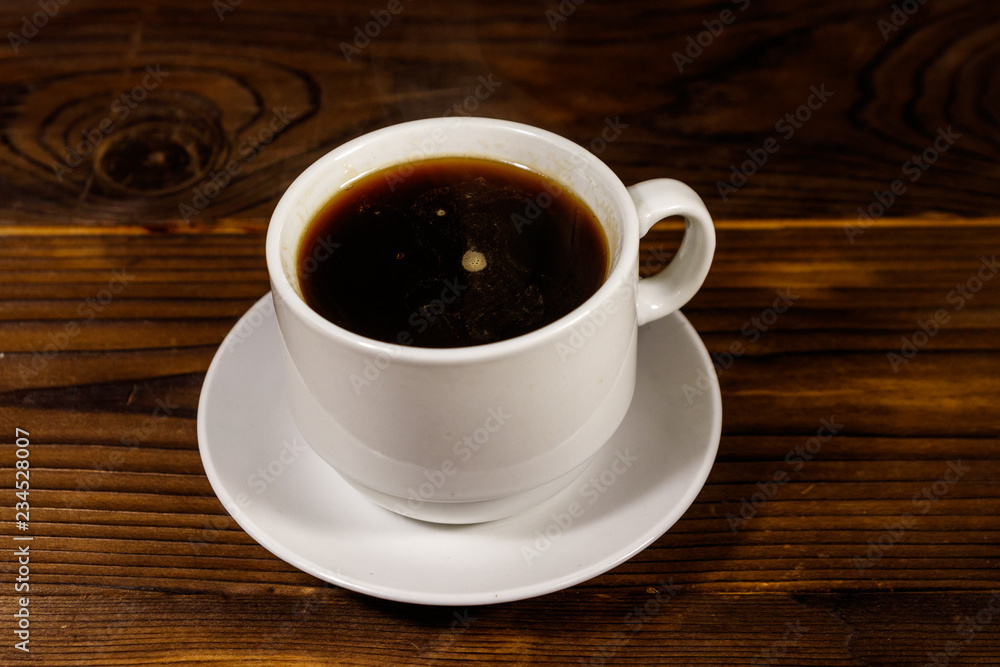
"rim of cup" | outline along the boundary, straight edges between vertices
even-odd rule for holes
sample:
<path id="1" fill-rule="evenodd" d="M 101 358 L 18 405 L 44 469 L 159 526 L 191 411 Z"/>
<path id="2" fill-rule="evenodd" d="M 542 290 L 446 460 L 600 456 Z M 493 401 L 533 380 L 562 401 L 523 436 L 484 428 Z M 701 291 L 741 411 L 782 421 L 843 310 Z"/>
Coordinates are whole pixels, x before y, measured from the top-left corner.
<path id="1" fill-rule="evenodd" d="M 547 342 L 553 343 L 582 321 L 601 304 L 612 298 L 617 285 L 627 278 L 623 274 L 636 266 L 628 258 L 638 258 L 639 242 L 637 213 L 625 185 L 606 164 L 590 152 L 560 135 L 522 123 L 481 117 L 433 118 L 404 122 L 370 132 L 345 143 L 325 154 L 296 177 L 280 199 L 270 219 L 265 244 L 266 261 L 274 298 L 282 300 L 295 316 L 316 332 L 366 354 L 387 354 L 396 362 L 402 361 L 416 364 L 467 363 L 499 359 Z M 295 213 L 299 197 L 315 184 L 332 177 L 330 167 L 347 155 L 372 142 L 386 141 L 401 133 L 429 132 L 443 125 L 453 128 L 462 125 L 526 136 L 530 141 L 559 145 L 563 152 L 572 151 L 596 177 L 595 182 L 608 191 L 619 203 L 623 218 L 620 222 L 621 251 L 617 257 L 614 248 L 609 247 L 609 260 L 613 264 L 599 289 L 586 300 L 564 316 L 528 333 L 501 341 L 461 347 L 433 348 L 403 345 L 370 338 L 354 333 L 327 320 L 309 306 L 290 282 L 282 260 L 282 230 Z M 409 164 L 407 159 L 367 170 L 342 181 L 338 193 L 347 185 L 383 169 Z M 460 151 L 436 154 L 426 159 L 465 156 Z M 576 191 L 556 176 L 544 174 L 572 192 Z M 538 173 L 531 165 L 520 165 Z M 483 159 L 494 159 L 479 155 L 471 155 Z M 494 160 L 516 164 L 502 159 Z"/>

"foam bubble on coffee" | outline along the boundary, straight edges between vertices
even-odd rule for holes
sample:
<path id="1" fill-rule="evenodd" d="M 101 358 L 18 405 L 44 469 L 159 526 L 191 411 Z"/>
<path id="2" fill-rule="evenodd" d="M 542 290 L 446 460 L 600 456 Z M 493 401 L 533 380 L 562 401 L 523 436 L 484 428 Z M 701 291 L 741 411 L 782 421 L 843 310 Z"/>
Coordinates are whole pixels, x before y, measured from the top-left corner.
<path id="1" fill-rule="evenodd" d="M 465 270 L 471 272 L 477 272 L 483 270 L 487 265 L 486 259 L 482 252 L 472 250 L 467 250 L 462 257 L 462 265 Z"/>

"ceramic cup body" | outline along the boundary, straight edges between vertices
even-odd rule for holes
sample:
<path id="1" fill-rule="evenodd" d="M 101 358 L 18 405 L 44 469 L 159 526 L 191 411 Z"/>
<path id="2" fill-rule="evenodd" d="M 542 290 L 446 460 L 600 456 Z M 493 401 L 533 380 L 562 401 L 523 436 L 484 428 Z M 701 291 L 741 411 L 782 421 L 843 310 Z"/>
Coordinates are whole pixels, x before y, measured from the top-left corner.
<path id="1" fill-rule="evenodd" d="M 369 133 L 334 150 L 309 167 L 285 192 L 272 217 L 266 244 L 266 257 L 284 350 L 289 399 L 296 424 L 311 447 L 357 489 L 385 508 L 420 519 L 450 523 L 478 522 L 509 516 L 552 496 L 575 479 L 625 417 L 635 386 L 637 326 L 677 309 L 695 293 L 707 273 L 714 250 L 713 223 L 700 199 L 685 185 L 665 179 L 648 181 L 627 189 L 606 165 L 572 142 L 540 129 L 504 121 L 476 118 L 416 120 Z M 443 349 L 419 348 L 376 341 L 349 332 L 322 318 L 304 303 L 298 284 L 297 251 L 307 225 L 324 205 L 352 181 L 376 170 L 424 159 L 454 156 L 476 157 L 526 166 L 570 190 L 594 211 L 608 238 L 611 264 L 607 278 L 598 292 L 568 315 L 526 335 L 488 345 Z M 653 223 L 669 215 L 683 215 L 688 222 L 684 243 L 669 267 L 653 279 L 637 280 L 639 239 Z M 330 248 L 316 261 L 333 261 L 349 247 Z"/>

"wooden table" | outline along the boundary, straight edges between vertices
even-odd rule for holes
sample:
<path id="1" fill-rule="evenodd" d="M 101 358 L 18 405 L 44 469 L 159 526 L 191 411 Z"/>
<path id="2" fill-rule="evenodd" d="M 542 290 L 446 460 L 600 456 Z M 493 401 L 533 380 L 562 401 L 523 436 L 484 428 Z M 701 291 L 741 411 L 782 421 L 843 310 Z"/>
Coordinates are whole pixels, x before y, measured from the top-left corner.
<path id="1" fill-rule="evenodd" d="M 486 664 L 925 665 L 1000 664 L 1000 413 L 1000 282 L 998 271 L 1000 156 L 1000 5 L 975 0 L 827 3 L 786 0 L 466 3 L 426 0 L 319 2 L 23 0 L 0 6 L 5 45 L 0 51 L 0 374 L 3 664 Z M 596 151 L 627 183 L 667 175 L 692 184 L 718 220 L 718 253 L 706 286 L 684 310 L 716 358 L 724 405 L 723 438 L 712 474 L 693 506 L 669 532 L 624 565 L 569 590 L 522 602 L 466 609 L 419 607 L 379 600 L 323 584 L 269 554 L 229 518 L 205 478 L 196 443 L 196 405 L 206 369 L 226 331 L 268 287 L 262 246 L 267 219 L 284 187 L 317 157 L 352 137 L 395 122 L 450 112 L 506 118 L 546 127 Z M 16 427 L 30 433 L 30 524 L 19 531 L 15 515 Z M 669 220 L 643 242 L 646 260 L 677 247 L 681 229 Z M 30 536 L 30 592 L 17 591 L 16 537 Z M 15 648 L 20 597 L 30 598 L 30 655 Z M 680 588 L 668 604 L 634 622 L 662 579 Z"/>

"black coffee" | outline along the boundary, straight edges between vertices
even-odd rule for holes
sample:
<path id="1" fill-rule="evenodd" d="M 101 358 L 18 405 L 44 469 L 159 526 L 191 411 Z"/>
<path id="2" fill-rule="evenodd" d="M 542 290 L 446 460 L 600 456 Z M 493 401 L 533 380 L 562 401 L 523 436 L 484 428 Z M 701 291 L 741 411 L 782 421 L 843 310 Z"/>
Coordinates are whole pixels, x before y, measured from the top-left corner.
<path id="1" fill-rule="evenodd" d="M 398 166 L 367 175 L 336 195 L 309 225 L 298 251 L 298 280 L 306 303 L 323 317 L 352 332 L 381 341 L 421 347 L 462 347 L 501 341 L 533 331 L 569 313 L 596 292 L 608 274 L 609 246 L 597 218 L 575 195 L 544 176 L 511 164 L 471 158 L 439 158 Z"/>

